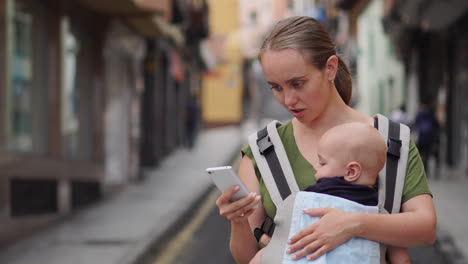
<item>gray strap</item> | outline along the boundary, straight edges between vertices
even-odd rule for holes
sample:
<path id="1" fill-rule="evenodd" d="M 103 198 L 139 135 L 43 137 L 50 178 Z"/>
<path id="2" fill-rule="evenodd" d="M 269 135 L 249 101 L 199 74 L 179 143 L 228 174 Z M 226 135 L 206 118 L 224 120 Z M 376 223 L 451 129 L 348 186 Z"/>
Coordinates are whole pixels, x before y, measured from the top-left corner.
<path id="1" fill-rule="evenodd" d="M 392 213 L 395 196 L 396 185 L 398 162 L 399 162 L 401 145 L 400 134 L 400 125 L 392 121 L 388 120 L 389 128 L 387 144 L 386 174 L 386 178 L 385 180 L 386 184 L 385 189 L 386 197 L 384 207 L 388 212 Z"/>
<path id="2" fill-rule="evenodd" d="M 299 192 L 299 188 L 296 181 L 285 150 L 276 127 L 282 124 L 278 121 L 274 120 L 263 130 L 249 136 L 249 144 L 251 148 L 259 170 L 274 204 L 277 208 L 291 193 Z"/>
<path id="3" fill-rule="evenodd" d="M 386 171 L 387 164 L 385 164 L 381 171 L 380 171 L 378 179 L 378 207 L 380 208 L 381 212 L 387 212 L 384 207 L 386 195 L 385 191 L 386 189 Z M 375 117 L 377 122 L 375 124 L 376 127 L 384 138 L 387 143 L 388 137 L 388 119 L 384 116 L 377 114 Z"/>
<path id="4" fill-rule="evenodd" d="M 264 156 L 260 154 L 259 149 L 257 145 L 257 132 L 249 136 L 249 145 L 251 149 L 256 162 L 258 168 L 261 174 L 263 180 L 273 202 L 276 206 L 281 204 L 282 200 L 280 193 L 276 186 L 274 179 L 270 170 L 267 162 Z"/>
<path id="5" fill-rule="evenodd" d="M 281 210 L 277 210 L 277 213 L 275 217 L 275 222 L 276 226 L 274 235 L 266 248 L 262 258 L 262 263 L 267 264 L 283 264 L 283 256 L 288 245 L 287 242 L 294 211 L 294 204 L 296 197 L 297 192 L 293 193 L 284 200 L 282 205 Z"/>
<path id="6" fill-rule="evenodd" d="M 399 124 L 400 126 L 400 139 L 402 144 L 400 150 L 400 156 L 398 164 L 396 181 L 395 182 L 395 190 L 393 204 L 392 208 L 391 213 L 399 213 L 401 209 L 401 203 L 403 192 L 404 184 L 406 176 L 407 164 L 409 152 L 410 140 L 410 131 L 409 127 L 403 124 Z"/>
<path id="7" fill-rule="evenodd" d="M 300 191 L 293 172 L 288 158 L 280 137 L 277 130 L 277 125 L 281 125 L 281 123 L 275 120 L 270 123 L 267 127 L 268 133 L 272 143 L 275 147 L 275 152 L 277 156 L 283 172 L 289 187 L 292 193 Z"/>
<path id="8" fill-rule="evenodd" d="M 389 120 L 384 115 L 377 114 L 375 117 L 377 122 L 376 126 L 388 144 L 387 162 L 382 170 L 379 174 L 379 202 L 378 204 L 381 211 L 391 213 L 399 213 L 401 208 L 401 202 L 402 198 L 408 158 L 410 141 L 410 129 L 406 125 L 393 122 Z"/>

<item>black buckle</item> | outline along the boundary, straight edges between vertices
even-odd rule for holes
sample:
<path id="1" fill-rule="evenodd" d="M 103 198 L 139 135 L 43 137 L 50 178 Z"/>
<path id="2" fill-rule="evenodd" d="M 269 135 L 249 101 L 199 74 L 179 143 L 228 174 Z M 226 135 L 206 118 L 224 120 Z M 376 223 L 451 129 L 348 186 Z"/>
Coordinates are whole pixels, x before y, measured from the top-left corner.
<path id="1" fill-rule="evenodd" d="M 275 229 L 275 225 L 274 221 L 270 217 L 266 217 L 265 221 L 262 223 L 261 228 L 265 234 L 266 234 L 271 237 L 272 237 L 273 234 Z"/>
<path id="2" fill-rule="evenodd" d="M 263 230 L 259 228 L 255 228 L 254 231 L 254 237 L 255 237 L 257 242 L 260 242 L 261 237 L 264 233 L 264 231 Z"/>
<path id="3" fill-rule="evenodd" d="M 268 151 L 272 149 L 273 145 L 268 135 L 265 136 L 261 138 L 257 139 L 257 146 L 258 144 L 260 154 L 265 155 Z"/>
<path id="4" fill-rule="evenodd" d="M 389 138 L 387 144 L 387 153 L 388 153 L 393 156 L 399 158 L 400 156 L 400 150 L 402 145 L 402 141 L 399 139 L 393 138 Z"/>

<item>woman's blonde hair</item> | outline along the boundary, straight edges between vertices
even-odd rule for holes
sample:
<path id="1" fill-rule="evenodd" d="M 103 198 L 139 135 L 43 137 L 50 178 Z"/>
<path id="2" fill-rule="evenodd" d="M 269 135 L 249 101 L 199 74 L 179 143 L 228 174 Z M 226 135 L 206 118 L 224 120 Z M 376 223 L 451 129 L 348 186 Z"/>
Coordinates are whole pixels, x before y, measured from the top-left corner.
<path id="1" fill-rule="evenodd" d="M 289 48 L 297 50 L 301 52 L 307 62 L 321 70 L 325 68 L 327 60 L 334 55 L 338 57 L 338 68 L 335 80 L 335 85 L 338 92 L 345 103 L 349 105 L 352 92 L 352 78 L 347 66 L 341 58 L 337 56 L 335 46 L 329 35 L 322 25 L 316 20 L 310 17 L 302 16 L 295 16 L 279 21 L 273 28 L 262 44 L 259 55 L 259 61 L 266 50 L 280 50 Z"/>

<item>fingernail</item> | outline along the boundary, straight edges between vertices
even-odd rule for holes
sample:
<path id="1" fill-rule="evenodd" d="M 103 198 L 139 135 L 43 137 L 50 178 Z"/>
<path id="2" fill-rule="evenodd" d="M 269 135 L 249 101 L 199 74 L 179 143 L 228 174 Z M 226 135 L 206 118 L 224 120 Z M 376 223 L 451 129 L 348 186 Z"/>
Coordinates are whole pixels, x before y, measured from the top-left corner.
<path id="1" fill-rule="evenodd" d="M 291 239 L 288 239 L 287 242 L 289 244 L 291 244 Z"/>
<path id="2" fill-rule="evenodd" d="M 299 257 L 297 255 L 293 255 L 292 259 L 295 260 Z"/>
<path id="3" fill-rule="evenodd" d="M 289 247 L 286 252 L 288 254 L 292 253 L 291 252 L 291 249 Z"/>
<path id="4" fill-rule="evenodd" d="M 238 191 L 240 188 L 240 186 L 236 185 L 234 188 L 235 191 Z"/>

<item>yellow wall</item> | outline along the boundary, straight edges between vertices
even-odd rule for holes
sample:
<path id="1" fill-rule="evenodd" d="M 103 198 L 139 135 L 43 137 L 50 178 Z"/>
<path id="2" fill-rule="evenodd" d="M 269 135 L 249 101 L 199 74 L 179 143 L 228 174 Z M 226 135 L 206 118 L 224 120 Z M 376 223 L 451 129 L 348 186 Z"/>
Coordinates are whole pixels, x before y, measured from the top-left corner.
<path id="1" fill-rule="evenodd" d="M 203 120 L 208 123 L 233 123 L 240 122 L 242 115 L 242 57 L 240 47 L 239 29 L 238 8 L 238 0 L 208 0 L 210 11 L 210 35 L 223 35 L 225 38 L 223 50 L 223 59 L 214 70 L 204 76 L 203 81 L 202 104 Z"/>

